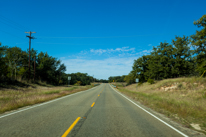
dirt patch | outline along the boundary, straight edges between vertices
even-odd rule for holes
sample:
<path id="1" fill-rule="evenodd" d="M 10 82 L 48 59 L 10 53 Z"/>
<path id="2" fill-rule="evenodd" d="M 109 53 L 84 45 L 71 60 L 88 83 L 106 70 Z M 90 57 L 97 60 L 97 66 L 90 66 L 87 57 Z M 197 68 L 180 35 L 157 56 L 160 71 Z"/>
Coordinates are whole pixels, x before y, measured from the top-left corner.
<path id="1" fill-rule="evenodd" d="M 202 131 L 201 130 L 201 128 L 199 124 L 195 124 L 194 123 L 190 124 L 194 129 Z"/>

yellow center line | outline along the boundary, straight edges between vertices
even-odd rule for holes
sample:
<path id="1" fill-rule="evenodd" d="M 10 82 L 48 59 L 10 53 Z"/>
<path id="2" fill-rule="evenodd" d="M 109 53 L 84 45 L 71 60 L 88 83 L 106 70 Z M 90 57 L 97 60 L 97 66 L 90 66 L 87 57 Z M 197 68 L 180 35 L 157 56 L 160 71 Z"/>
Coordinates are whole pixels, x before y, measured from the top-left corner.
<path id="1" fill-rule="evenodd" d="M 94 103 L 90 106 L 93 107 L 95 103 L 96 102 L 92 102 Z"/>
<path id="2" fill-rule="evenodd" d="M 99 94 L 98 96 L 100 96 Z"/>
<path id="3" fill-rule="evenodd" d="M 66 137 L 73 128 L 77 123 L 80 119 L 82 117 L 78 117 L 73 123 L 66 131 L 61 137 Z"/>

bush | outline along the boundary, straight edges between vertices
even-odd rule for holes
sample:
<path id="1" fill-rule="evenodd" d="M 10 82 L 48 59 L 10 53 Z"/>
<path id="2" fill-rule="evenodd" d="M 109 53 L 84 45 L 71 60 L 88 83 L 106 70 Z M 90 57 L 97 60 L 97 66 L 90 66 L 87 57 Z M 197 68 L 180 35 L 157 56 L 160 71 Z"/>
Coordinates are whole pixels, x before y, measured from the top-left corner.
<path id="1" fill-rule="evenodd" d="M 148 79 L 148 81 L 147 82 L 151 84 L 154 84 L 154 80 L 152 79 Z"/>
<path id="2" fill-rule="evenodd" d="M 178 84 L 178 88 L 180 89 L 184 86 L 182 84 Z"/>
<path id="3" fill-rule="evenodd" d="M 203 99 L 204 97 L 206 100 L 206 91 L 203 95 Z"/>
<path id="4" fill-rule="evenodd" d="M 83 83 L 81 81 L 77 81 L 74 85 L 77 86 L 79 86 Z"/>
<path id="5" fill-rule="evenodd" d="M 48 91 L 43 94 L 55 94 L 61 92 L 59 90 L 55 90 L 53 91 Z"/>
<path id="6" fill-rule="evenodd" d="M 138 86 L 142 85 L 143 83 L 142 82 L 138 82 Z"/>

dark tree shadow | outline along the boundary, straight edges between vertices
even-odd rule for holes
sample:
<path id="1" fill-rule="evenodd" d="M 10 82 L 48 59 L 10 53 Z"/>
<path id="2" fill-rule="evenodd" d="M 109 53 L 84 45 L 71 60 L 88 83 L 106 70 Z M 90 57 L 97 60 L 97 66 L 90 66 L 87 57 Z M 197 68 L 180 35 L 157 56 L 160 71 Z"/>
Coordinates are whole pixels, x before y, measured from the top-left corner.
<path id="1" fill-rule="evenodd" d="M 20 82 L 16 80 L 12 80 L 8 78 L 6 78 L 2 79 L 4 80 L 0 79 L 0 89 L 6 89 L 4 88 L 9 89 L 17 89 L 17 87 L 19 87 L 26 88 L 30 86 L 31 85 Z"/>

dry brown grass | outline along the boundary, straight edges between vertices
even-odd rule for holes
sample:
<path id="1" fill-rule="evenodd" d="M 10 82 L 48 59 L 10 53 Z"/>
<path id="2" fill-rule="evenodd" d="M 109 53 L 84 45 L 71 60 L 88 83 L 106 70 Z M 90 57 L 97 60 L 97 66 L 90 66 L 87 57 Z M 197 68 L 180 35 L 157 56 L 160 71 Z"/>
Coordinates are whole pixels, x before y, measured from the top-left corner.
<path id="1" fill-rule="evenodd" d="M 38 103 L 44 102 L 50 100 L 63 96 L 74 93 L 91 88 L 92 87 L 91 85 L 85 86 L 70 86 L 72 87 L 60 86 L 56 87 L 52 86 L 47 87 L 41 86 L 36 86 L 36 85 L 32 87 L 31 86 L 27 88 L 23 88 L 19 87 L 14 89 L 1 89 L 0 92 L 0 113 L 19 108 L 25 106 L 32 105 Z"/>
<path id="2" fill-rule="evenodd" d="M 160 81 L 156 81 L 155 84 L 144 83 L 136 88 L 136 84 L 133 84 L 126 87 L 119 87 L 119 90 L 125 94 L 126 94 L 136 100 L 149 107 L 172 118 L 190 128 L 192 123 L 199 124 L 202 132 L 206 133 L 206 78 L 197 78 L 193 77 L 191 78 L 186 78 L 168 79 Z M 165 90 L 169 87 L 173 87 L 173 89 Z"/>

